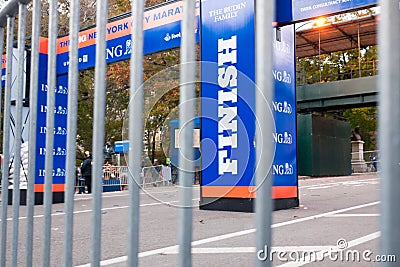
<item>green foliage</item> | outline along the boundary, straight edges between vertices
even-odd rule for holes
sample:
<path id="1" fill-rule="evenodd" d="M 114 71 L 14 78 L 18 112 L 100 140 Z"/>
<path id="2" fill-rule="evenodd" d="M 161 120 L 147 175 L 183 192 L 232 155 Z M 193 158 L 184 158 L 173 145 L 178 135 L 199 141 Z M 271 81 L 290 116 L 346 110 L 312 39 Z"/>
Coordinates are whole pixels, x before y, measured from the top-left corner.
<path id="1" fill-rule="evenodd" d="M 310 84 L 322 82 L 328 82 L 347 79 L 363 77 L 375 75 L 377 74 L 377 50 L 376 46 L 368 46 L 360 50 L 360 54 L 357 48 L 349 50 L 335 52 L 328 54 L 323 54 L 319 56 L 300 58 L 297 61 L 297 80 L 298 84 Z"/>
<path id="2" fill-rule="evenodd" d="M 78 101 L 77 134 L 77 158 L 85 159 L 84 152 L 85 150 L 92 151 L 92 144 L 93 122 L 93 111 L 94 89 L 94 70 L 85 70 L 80 72 L 79 82 L 78 87 Z"/>
<path id="3" fill-rule="evenodd" d="M 301 58 L 297 60 L 297 84 L 310 84 L 324 82 L 330 82 L 340 80 L 377 75 L 377 46 L 369 46 L 358 51 L 358 48 L 345 51 L 340 51 L 313 57 Z M 360 127 L 362 139 L 365 143 L 364 150 L 377 150 L 377 107 L 369 107 L 367 108 L 355 108 L 343 111 L 337 111 L 335 112 L 349 121 L 353 130 L 357 126 Z M 351 133 L 348 134 L 350 140 Z"/>

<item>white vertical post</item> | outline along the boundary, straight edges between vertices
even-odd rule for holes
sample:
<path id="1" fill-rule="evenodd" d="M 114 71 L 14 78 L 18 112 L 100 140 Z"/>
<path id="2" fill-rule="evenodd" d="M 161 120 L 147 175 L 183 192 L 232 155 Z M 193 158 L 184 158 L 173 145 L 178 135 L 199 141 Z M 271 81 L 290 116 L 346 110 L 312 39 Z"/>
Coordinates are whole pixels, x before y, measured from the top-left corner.
<path id="1" fill-rule="evenodd" d="M 96 29 L 97 33 L 96 44 L 95 84 L 93 131 L 93 154 L 92 177 L 92 190 L 93 196 L 92 205 L 93 209 L 92 218 L 92 224 L 91 257 L 92 265 L 93 267 L 100 266 L 101 254 L 101 232 L 102 182 L 103 154 L 105 123 L 104 119 L 105 117 L 106 69 L 106 28 L 108 13 L 108 0 L 97 1 Z"/>
<path id="2" fill-rule="evenodd" d="M 180 110 L 179 114 L 180 134 L 179 138 L 181 143 L 179 158 L 179 177 L 180 181 L 179 190 L 179 203 L 180 207 L 179 212 L 178 242 L 179 246 L 179 256 L 178 265 L 181 267 L 188 267 L 192 265 L 191 249 L 192 233 L 192 186 L 194 175 L 194 164 L 193 131 L 195 108 L 192 102 L 195 96 L 195 68 L 196 64 L 192 63 L 195 61 L 195 0 L 183 0 L 183 7 L 184 12 L 181 24 L 182 33 L 181 50 L 180 85 Z"/>
<path id="3" fill-rule="evenodd" d="M 18 56 L 17 79 L 17 87 L 16 110 L 15 136 L 14 165 L 13 181 L 12 218 L 19 218 L 20 198 L 20 178 L 21 156 L 22 132 L 22 117 L 24 86 L 24 74 L 25 52 L 26 15 L 26 5 L 19 3 L 18 28 Z M 12 225 L 13 232 L 12 235 L 11 266 L 18 266 L 18 247 L 19 225 L 19 219 L 14 219 Z"/>
<path id="4" fill-rule="evenodd" d="M 78 79 L 79 75 L 78 68 L 78 40 L 80 25 L 80 4 L 79 0 L 71 0 L 70 31 L 69 39 L 70 43 L 69 50 L 69 60 L 68 83 L 68 107 L 67 130 L 68 128 L 67 139 L 66 174 L 65 209 L 64 254 L 64 267 L 72 267 L 73 261 L 73 221 L 74 199 L 76 168 L 76 147 L 77 125 L 78 95 Z"/>
<path id="5" fill-rule="evenodd" d="M 379 97 L 379 141 L 381 153 L 381 221 L 381 249 L 380 253 L 383 255 L 396 255 L 398 258 L 400 254 L 400 214 L 398 211 L 398 206 L 400 202 L 400 148 L 400 86 L 400 50 L 396 48 L 400 42 L 400 5 L 399 1 L 380 1 L 381 5 L 381 10 L 378 39 L 379 45 L 380 69 L 377 86 L 380 90 Z M 398 266 L 398 263 L 390 262 L 380 264 L 383 266 Z"/>
<path id="6" fill-rule="evenodd" d="M 53 186 L 53 161 L 54 135 L 53 131 L 54 127 L 55 91 L 57 85 L 56 70 L 56 49 L 58 30 L 58 0 L 51 0 L 49 8 L 50 9 L 49 18 L 49 28 L 48 51 L 48 63 L 47 82 L 48 84 L 47 99 L 46 128 L 49 130 L 46 133 L 46 143 L 45 166 L 44 204 L 44 229 L 42 252 L 42 267 L 50 266 L 51 238 L 51 218 L 53 195 L 52 184 Z"/>
<path id="7" fill-rule="evenodd" d="M 40 0 L 34 0 L 32 7 L 32 21 L 31 54 L 31 67 L 30 90 L 30 105 L 29 103 L 30 111 L 29 134 L 29 156 L 27 196 L 27 216 L 26 253 L 25 266 L 28 267 L 32 266 L 33 250 L 33 238 L 34 194 L 35 196 L 34 188 L 36 171 L 32 171 L 36 169 L 36 142 L 37 124 L 36 120 L 37 116 L 38 89 L 39 65 L 39 45 L 41 4 Z"/>
<path id="8" fill-rule="evenodd" d="M 0 259 L 1 259 L 0 266 L 5 267 L 6 266 L 7 236 L 7 215 L 8 201 L 9 173 L 10 155 L 9 150 L 10 128 L 10 110 L 12 78 L 13 44 L 14 36 L 14 29 L 15 17 L 7 17 L 7 29 L 6 62 L 6 81 L 4 103 L 4 110 L 3 114 L 4 118 L 3 125 L 3 158 L 2 189 L 2 219 L 1 217 L 2 229 Z"/>
<path id="9" fill-rule="evenodd" d="M 271 112 L 267 105 L 274 99 L 274 92 L 272 76 L 272 19 L 274 16 L 274 1 L 256 1 L 256 97 L 256 122 L 258 122 L 258 127 L 256 127 L 256 140 L 257 144 L 256 151 L 256 183 L 257 187 L 255 203 L 256 217 L 256 251 L 264 250 L 265 246 L 271 247 L 271 227 L 273 203 L 272 200 L 272 183 L 273 177 L 271 168 L 274 156 L 274 147 L 271 138 L 274 128 L 274 122 L 272 116 L 268 116 Z M 257 257 L 255 266 L 270 266 L 270 260 L 261 261 Z"/>
<path id="10" fill-rule="evenodd" d="M 132 38 L 133 46 L 130 64 L 130 97 L 131 101 L 129 107 L 129 155 L 128 160 L 129 174 L 128 178 L 129 184 L 129 206 L 130 204 L 129 213 L 128 244 L 128 266 L 138 266 L 139 231 L 139 205 L 140 199 L 139 197 L 141 165 L 141 157 L 143 141 L 142 111 L 143 107 L 143 88 L 141 87 L 143 78 L 143 24 L 144 4 L 144 0 L 133 0 L 132 5 Z M 120 162 L 118 156 L 118 164 Z"/>

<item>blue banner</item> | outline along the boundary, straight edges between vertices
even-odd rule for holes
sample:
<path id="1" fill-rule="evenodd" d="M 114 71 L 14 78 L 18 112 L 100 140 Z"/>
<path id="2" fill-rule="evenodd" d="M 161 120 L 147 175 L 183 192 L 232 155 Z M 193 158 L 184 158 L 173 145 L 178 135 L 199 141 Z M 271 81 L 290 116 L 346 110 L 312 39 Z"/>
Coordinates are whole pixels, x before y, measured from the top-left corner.
<path id="1" fill-rule="evenodd" d="M 181 39 L 180 20 L 160 27 L 149 29 L 144 32 L 144 54 L 149 54 L 181 46 L 180 45 Z M 124 36 L 107 41 L 106 56 L 106 62 L 111 63 L 123 60 L 128 60 L 131 56 L 132 47 L 131 40 L 131 35 Z M 96 45 L 94 44 L 89 46 L 83 47 L 78 50 L 78 68 L 81 70 L 91 68 L 95 66 Z M 57 56 L 57 74 L 61 74 L 68 73 L 69 61 L 69 53 L 65 52 Z M 196 33 L 196 40 L 199 41 L 198 29 L 195 29 Z"/>
<path id="2" fill-rule="evenodd" d="M 297 186 L 297 173 L 296 146 L 297 142 L 296 125 L 296 118 L 295 63 L 294 25 L 289 25 L 280 28 L 280 39 L 276 41 L 276 29 L 274 29 L 273 54 L 273 69 L 272 73 L 275 83 L 275 98 L 271 106 L 274 112 L 276 132 L 273 135 L 273 141 L 276 145 L 275 157 L 272 169 L 274 177 L 274 186 Z"/>
<path id="3" fill-rule="evenodd" d="M 291 22 L 292 20 L 292 0 L 275 0 L 275 5 L 276 11 L 275 21 L 279 23 Z"/>
<path id="4" fill-rule="evenodd" d="M 254 6 L 251 1 L 209 1 L 202 2 L 202 51 L 202 85 L 201 89 L 202 103 L 202 125 L 201 129 L 202 149 L 202 197 L 249 198 L 255 197 L 255 183 L 254 179 L 255 163 L 255 97 L 254 10 Z M 280 28 L 280 40 L 273 39 L 273 70 L 271 74 L 275 81 L 275 98 L 270 104 L 275 120 L 276 131 L 272 135 L 270 140 L 276 144 L 274 161 L 271 167 L 274 178 L 273 198 L 297 198 L 296 128 L 295 67 L 294 29 L 291 25 Z M 274 39 L 278 35 L 274 32 Z"/>
<path id="5" fill-rule="evenodd" d="M 347 11 L 357 8 L 366 7 L 378 3 L 378 0 L 292 0 L 292 5 L 293 19 L 294 21 L 306 19 L 340 12 Z"/>
<path id="6" fill-rule="evenodd" d="M 254 77 L 255 73 L 254 14 L 254 1 L 230 0 L 204 1 L 201 8 L 202 24 L 202 41 L 201 45 L 202 67 L 202 85 L 201 89 L 202 103 L 202 123 L 201 128 L 202 150 L 202 176 L 203 196 L 207 195 L 206 191 L 211 186 L 221 186 L 221 188 L 228 186 L 248 186 L 252 185 L 255 151 L 254 152 L 255 116 L 254 112 L 255 92 Z"/>
<path id="7" fill-rule="evenodd" d="M 45 170 L 45 156 L 48 151 L 46 151 L 46 135 L 47 131 L 52 131 L 54 134 L 54 150 L 49 152 L 53 154 L 53 184 L 65 184 L 65 171 L 66 149 L 67 119 L 68 87 L 67 89 L 68 79 L 66 75 L 58 77 L 58 85 L 55 89 L 55 107 L 54 111 L 55 117 L 55 125 L 54 129 L 47 129 L 46 124 L 46 116 L 47 112 L 50 112 L 47 107 L 47 92 L 49 90 L 47 83 L 47 72 L 45 68 L 41 68 L 39 75 L 38 107 L 37 114 L 36 161 L 36 175 L 35 184 L 39 185 L 44 184 Z M 41 53 L 39 59 L 39 64 L 43 66 L 47 66 L 47 55 Z M 40 192 L 41 190 L 35 188 L 35 192 Z"/>
<path id="8" fill-rule="evenodd" d="M 156 27 L 150 27 L 144 30 L 144 54 L 148 54 L 174 48 L 180 46 L 181 38 L 181 20 L 176 19 L 164 22 Z M 115 26 L 109 26 L 117 22 L 109 23 L 107 28 L 109 36 L 106 46 L 106 62 L 111 63 L 131 58 L 132 47 L 131 34 L 128 20 L 129 18 L 125 18 L 122 23 Z M 80 70 L 95 67 L 96 44 L 95 43 L 97 36 L 96 32 L 92 30 L 80 33 L 80 38 L 87 41 L 80 43 L 80 47 L 78 53 L 78 67 Z M 69 54 L 68 50 L 69 42 L 65 37 L 58 40 L 57 74 L 63 74 L 68 72 L 69 62 Z M 196 20 L 196 27 L 194 30 L 196 34 L 196 41 L 199 42 L 199 18 L 197 15 Z M 113 27 L 117 28 L 121 28 L 121 32 L 112 33 Z M 162 15 L 158 13 L 152 17 L 155 19 Z M 163 9 L 167 10 L 170 5 L 166 5 Z M 177 3 L 173 3 L 175 6 Z"/>

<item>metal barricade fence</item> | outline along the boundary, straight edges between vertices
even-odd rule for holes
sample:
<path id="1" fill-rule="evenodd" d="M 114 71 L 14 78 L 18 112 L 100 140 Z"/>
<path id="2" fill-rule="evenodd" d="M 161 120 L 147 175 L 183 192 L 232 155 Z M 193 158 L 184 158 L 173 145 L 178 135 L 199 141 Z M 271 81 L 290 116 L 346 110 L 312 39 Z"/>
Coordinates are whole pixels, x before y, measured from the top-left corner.
<path id="1" fill-rule="evenodd" d="M 381 16 L 379 21 L 380 71 L 378 80 L 380 112 L 379 123 L 382 177 L 381 204 L 382 216 L 381 253 L 385 255 L 398 255 L 400 248 L 399 225 L 400 215 L 396 212 L 400 198 L 398 190 L 400 186 L 400 150 L 396 145 L 400 144 L 400 115 L 399 96 L 400 51 L 394 48 L 400 39 L 400 14 L 398 1 L 381 1 Z M 24 58 L 26 39 L 27 5 L 32 2 L 31 71 L 29 105 L 31 109 L 31 116 L 35 119 L 38 105 L 39 40 L 41 15 L 41 0 L 10 0 L 0 9 L 0 47 L 2 51 L 6 39 L 6 75 L 4 99 L 0 103 L 4 104 L 3 119 L 3 155 L 0 257 L 0 266 L 18 266 L 19 219 L 11 220 L 11 240 L 7 243 L 8 229 L 8 194 L 10 155 L 10 114 L 15 17 L 18 17 L 18 58 Z M 141 167 L 143 93 L 140 88 L 143 77 L 143 20 L 144 0 L 132 0 L 132 43 L 130 93 L 133 100 L 129 108 L 129 125 L 128 138 L 131 146 L 135 148 L 129 151 L 128 173 L 129 189 L 129 225 L 127 243 L 127 266 L 138 266 L 139 230 L 139 196 Z M 269 100 L 274 99 L 272 85 L 271 27 L 274 14 L 275 1 L 256 1 L 256 82 L 261 94 L 257 98 L 257 117 L 263 119 L 256 139 L 258 143 L 272 144 L 269 133 L 273 133 L 273 125 L 262 112 L 265 105 L 262 101 L 263 97 Z M 105 104 L 106 56 L 108 0 L 96 1 L 96 51 L 93 144 L 93 177 L 103 176 L 103 157 Z M 192 265 L 191 249 L 192 235 L 192 212 L 189 208 L 192 204 L 192 177 L 188 173 L 195 171 L 193 162 L 189 162 L 191 158 L 193 125 L 188 123 L 189 127 L 182 127 L 182 139 L 179 162 L 185 166 L 179 174 L 181 185 L 179 192 L 179 254 L 178 266 L 185 267 Z M 78 82 L 78 57 L 80 5 L 80 0 L 70 0 L 70 14 L 68 96 L 68 120 L 66 177 L 75 177 L 76 145 L 76 121 Z M 256 252 L 271 242 L 271 187 L 272 175 L 266 163 L 255 171 L 258 189 L 256 203 Z M 50 256 L 51 249 L 53 178 L 53 153 L 46 153 L 43 193 L 44 203 L 42 246 L 42 266 L 51 266 Z M 58 27 L 58 0 L 44 1 L 49 4 L 49 24 L 42 26 L 49 29 L 48 47 L 47 100 L 47 110 L 53 111 L 55 104 L 56 72 L 56 47 Z M 90 259 L 92 266 L 100 266 L 101 256 L 101 237 L 102 179 L 94 179 L 93 187 Z M 195 0 L 183 0 L 181 60 L 183 64 L 195 61 L 195 43 L 194 26 Z M 74 179 L 66 179 L 65 195 L 65 218 L 63 266 L 72 266 L 73 255 Z M 25 266 L 32 266 L 35 171 L 29 171 L 28 175 L 25 247 Z M 20 162 L 19 154 L 21 141 L 24 61 L 20 60 L 16 69 L 17 77 L 16 121 L 15 126 L 16 140 L 14 148 L 15 161 Z M 195 96 L 195 65 L 181 68 L 180 103 L 185 103 Z M 12 218 L 19 218 L 19 182 L 20 166 L 16 163 L 12 194 Z M 54 112 L 47 113 L 46 151 L 54 151 Z M 181 127 L 194 118 L 194 106 L 186 105 L 180 112 Z M 263 151 L 257 145 L 256 162 L 271 162 L 273 148 Z M 29 144 L 29 169 L 35 170 L 36 141 Z M 36 119 L 29 126 L 29 140 L 36 140 Z M 270 266 L 270 261 L 256 261 L 258 266 Z M 7 259 L 7 249 L 11 250 L 11 260 Z"/>
<path id="2" fill-rule="evenodd" d="M 141 174 L 142 178 L 142 182 L 141 184 L 143 188 L 149 186 L 163 186 L 172 185 L 172 181 L 171 168 L 167 166 L 159 165 L 155 166 L 151 166 L 142 168 L 142 172 Z"/>
<path id="3" fill-rule="evenodd" d="M 182 168 L 179 172 L 180 185 L 179 192 L 179 223 L 178 228 L 179 266 L 187 267 L 192 265 L 191 247 L 192 237 L 192 210 L 188 207 L 192 207 L 192 175 L 194 171 L 193 154 L 193 131 L 194 105 L 184 105 L 195 97 L 195 64 L 188 66 L 184 65 L 196 61 L 195 32 L 195 0 L 183 0 L 183 9 L 181 49 L 180 100 L 181 107 L 179 117 L 182 135 L 179 161 Z M 129 87 L 132 100 L 129 110 L 129 122 L 128 139 L 131 147 L 136 148 L 129 151 L 128 172 L 118 169 L 120 178 L 130 186 L 129 193 L 127 251 L 127 266 L 138 266 L 139 230 L 139 192 L 141 181 L 141 157 L 143 142 L 142 134 L 143 93 L 141 87 L 143 76 L 143 22 L 144 0 L 132 0 L 132 13 L 132 48 L 130 69 L 131 77 Z M 18 53 L 20 60 L 24 57 L 26 38 L 27 4 L 32 3 L 31 72 L 29 105 L 31 109 L 31 117 L 36 118 L 38 104 L 39 48 L 39 37 L 41 25 L 41 0 L 10 0 L 0 11 L 0 49 L 4 49 L 4 29 L 7 28 L 6 41 L 6 82 L 4 99 L 3 128 L 3 164 L 2 183 L 3 189 L 8 187 L 10 155 L 9 150 L 10 128 L 10 99 L 12 64 L 14 41 L 14 23 L 18 11 Z M 264 25 L 272 25 L 274 1 L 256 1 L 256 76 L 259 89 L 257 100 L 257 117 L 266 119 L 259 121 L 261 131 L 257 132 L 257 142 L 271 144 L 270 135 L 261 133 L 273 132 L 272 122 L 267 120 L 264 112 L 265 104 L 262 99 L 273 99 L 272 80 L 271 74 L 272 70 L 272 29 Z M 95 86 L 92 149 L 93 158 L 92 177 L 103 177 L 103 152 L 105 125 L 106 49 L 107 35 L 108 0 L 96 1 L 96 35 Z M 80 0 L 70 0 L 70 19 L 68 75 L 68 129 L 66 147 L 66 169 L 62 172 L 67 177 L 75 177 L 77 123 L 78 63 Z M 260 185 L 257 195 L 256 210 L 256 249 L 263 249 L 266 244 L 270 244 L 271 234 L 271 173 L 264 163 L 256 172 L 257 185 Z M 48 1 L 49 23 L 41 26 L 49 29 L 48 43 L 47 90 L 47 110 L 53 111 L 55 107 L 55 89 L 57 85 L 56 65 L 58 22 L 58 0 Z M 46 153 L 44 183 L 43 187 L 44 203 L 42 246 L 42 266 L 51 266 L 50 256 L 51 251 L 53 185 L 53 153 Z M 17 266 L 19 237 L 19 219 L 12 220 L 12 241 L 7 242 L 7 224 L 8 190 L 2 190 L 0 261 L 0 267 L 8 265 Z M 93 183 L 90 259 L 92 266 L 100 266 L 101 256 L 102 210 L 102 195 L 103 183 L 102 179 L 93 179 Z M 63 266 L 73 266 L 73 231 L 75 179 L 66 179 L 65 190 L 65 214 Z M 25 266 L 32 266 L 33 226 L 35 187 L 35 172 L 30 171 L 27 184 L 26 249 Z M 16 102 L 16 138 L 15 151 L 21 151 L 20 132 L 22 128 L 23 60 L 18 61 L 18 96 Z M 46 151 L 53 151 L 55 118 L 55 112 L 46 112 Z M 35 170 L 36 144 L 36 120 L 32 119 L 29 131 L 30 140 L 29 145 L 29 169 Z M 19 218 L 19 179 L 14 180 L 12 218 Z M 164 176 L 154 172 L 155 167 L 150 167 L 146 172 L 151 174 L 147 177 L 144 173 L 143 185 L 155 182 L 166 182 Z M 258 162 L 270 162 L 273 149 L 265 149 L 268 153 L 262 153 L 258 145 L 256 156 Z M 20 168 L 17 163 L 13 177 L 19 177 Z M 7 250 L 11 246 L 11 260 L 7 260 Z M 111 170 L 109 178 L 118 173 Z M 259 266 L 270 263 L 258 261 Z M 19 153 L 16 153 L 16 162 L 19 162 Z M 127 174 L 126 178 L 122 178 L 122 173 Z"/>
<path id="4" fill-rule="evenodd" d="M 380 151 L 378 150 L 370 150 L 372 151 L 368 151 L 352 152 L 351 154 L 352 162 L 351 160 L 351 165 L 352 173 L 361 173 L 374 172 L 378 172 L 380 169 L 379 164 L 380 166 Z"/>

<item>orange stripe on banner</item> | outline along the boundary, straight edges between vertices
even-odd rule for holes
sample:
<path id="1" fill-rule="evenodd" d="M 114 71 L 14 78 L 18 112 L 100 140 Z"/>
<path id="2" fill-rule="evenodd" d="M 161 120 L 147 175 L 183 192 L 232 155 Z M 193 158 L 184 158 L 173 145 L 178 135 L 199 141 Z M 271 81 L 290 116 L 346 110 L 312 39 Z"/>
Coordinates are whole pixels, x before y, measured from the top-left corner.
<path id="1" fill-rule="evenodd" d="M 132 16 L 127 18 L 112 22 L 107 24 L 106 29 L 107 34 L 106 35 L 106 40 L 110 40 L 125 36 L 131 34 L 132 30 Z M 92 28 L 79 33 L 79 48 L 88 47 L 86 46 L 95 45 L 97 36 L 96 28 Z M 57 39 L 57 54 L 68 52 L 70 44 L 69 41 L 69 35 L 61 38 Z"/>
<path id="2" fill-rule="evenodd" d="M 48 39 L 43 37 L 40 37 L 39 42 L 39 52 L 43 54 L 48 54 Z M 6 54 L 3 54 L 2 57 L 2 67 L 3 69 L 6 68 Z"/>
<path id="3" fill-rule="evenodd" d="M 48 39 L 44 37 L 40 37 L 39 44 L 39 52 L 43 54 L 48 54 Z"/>
<path id="4" fill-rule="evenodd" d="M 253 186 L 203 186 L 201 190 L 203 198 L 204 197 L 217 197 L 236 198 L 254 198 L 255 196 L 255 187 Z"/>
<path id="5" fill-rule="evenodd" d="M 2 57 L 2 67 L 3 69 L 6 68 L 6 54 L 3 54 Z"/>
<path id="6" fill-rule="evenodd" d="M 202 191 L 202 197 L 215 197 L 236 198 L 256 198 L 255 186 L 202 186 L 201 193 Z M 297 197 L 297 186 L 273 186 L 272 191 L 272 199 L 287 198 L 292 198 Z"/>
<path id="7" fill-rule="evenodd" d="M 65 190 L 65 184 L 53 184 L 52 187 L 52 192 L 64 192 Z M 34 187 L 34 192 L 44 192 L 44 184 L 35 184 Z"/>
<path id="8" fill-rule="evenodd" d="M 167 25 L 174 22 L 181 21 L 183 16 L 182 13 L 182 1 L 180 1 L 175 3 L 149 10 L 144 13 L 143 26 L 143 30 L 155 28 L 161 26 Z M 110 40 L 125 36 L 130 35 L 132 31 L 132 17 L 128 17 L 123 19 L 108 23 L 107 26 L 106 40 Z M 79 33 L 79 48 L 87 47 L 96 43 L 96 28 L 92 28 L 87 30 L 86 30 Z M 69 36 L 65 36 L 57 40 L 57 54 L 65 53 L 69 51 Z M 200 14 L 200 9 L 196 8 L 195 16 Z"/>
<path id="9" fill-rule="evenodd" d="M 273 186 L 272 191 L 272 197 L 273 199 L 288 198 L 293 198 L 298 197 L 298 187 L 296 186 Z"/>

